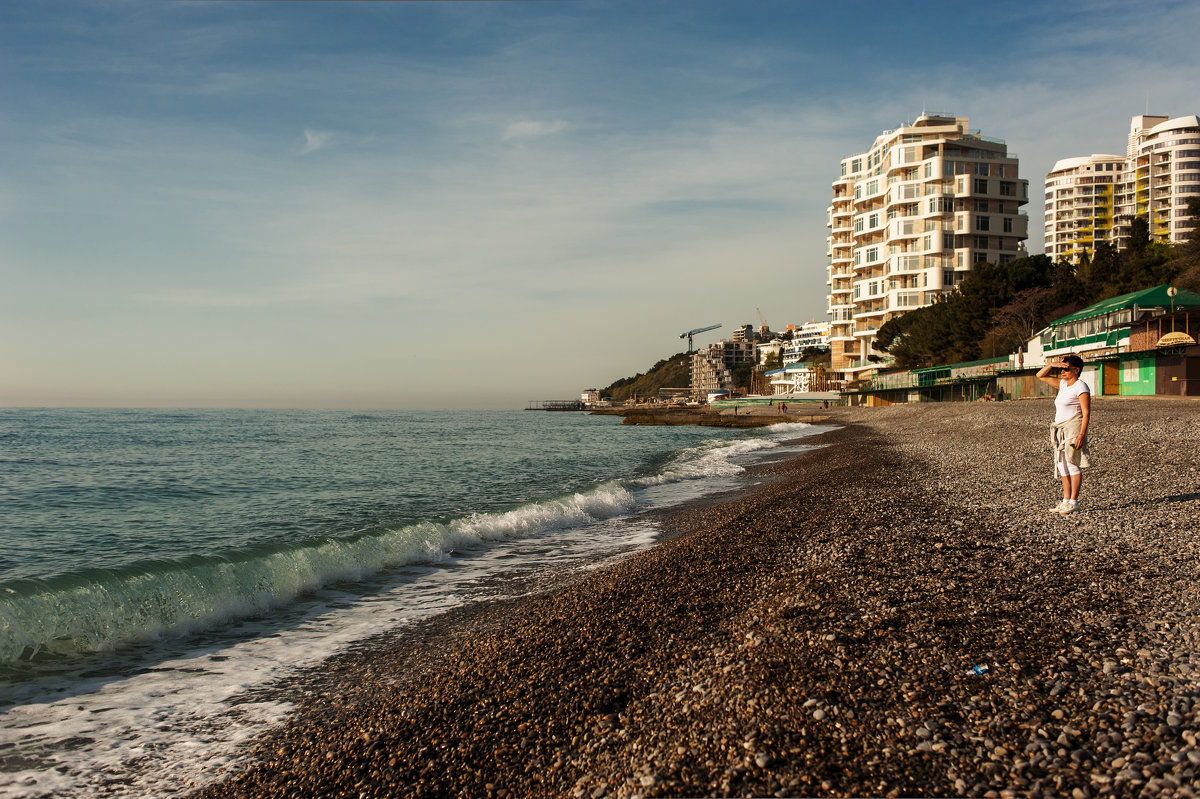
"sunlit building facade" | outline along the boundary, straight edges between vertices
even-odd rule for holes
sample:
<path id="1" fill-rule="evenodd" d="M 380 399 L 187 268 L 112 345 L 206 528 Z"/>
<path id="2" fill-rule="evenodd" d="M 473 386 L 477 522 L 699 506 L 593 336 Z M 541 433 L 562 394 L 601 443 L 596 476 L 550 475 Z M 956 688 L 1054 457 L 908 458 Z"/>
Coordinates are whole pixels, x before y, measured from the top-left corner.
<path id="1" fill-rule="evenodd" d="M 1181 242 L 1187 239 L 1191 226 L 1186 207 L 1188 198 L 1200 195 L 1200 118 L 1196 115 L 1168 118 L 1164 116 L 1141 115 L 1132 117 L 1127 146 L 1125 171 L 1116 198 L 1116 239 L 1120 248 L 1129 240 L 1131 220 L 1139 216 L 1147 219 L 1152 240 Z"/>
<path id="2" fill-rule="evenodd" d="M 1120 155 L 1095 154 L 1091 156 L 1063 159 L 1057 162 L 1045 179 L 1045 223 L 1044 246 L 1046 255 L 1056 262 L 1078 263 L 1083 254 L 1093 255 L 1099 242 L 1115 243 L 1115 195 L 1123 178 L 1126 159 Z"/>
<path id="3" fill-rule="evenodd" d="M 1018 176 L 1018 157 L 1008 154 L 1006 143 L 968 130 L 968 118 L 943 115 L 923 115 L 912 124 L 881 133 L 867 151 L 841 160 L 841 176 L 833 182 L 833 200 L 828 209 L 828 312 L 830 316 L 831 370 L 839 377 L 853 379 L 878 367 L 868 359 L 877 329 L 887 321 L 928 304 L 960 282 L 976 263 L 1003 263 L 1023 255 L 1029 220 L 1020 210 L 1028 201 L 1028 184 Z"/>

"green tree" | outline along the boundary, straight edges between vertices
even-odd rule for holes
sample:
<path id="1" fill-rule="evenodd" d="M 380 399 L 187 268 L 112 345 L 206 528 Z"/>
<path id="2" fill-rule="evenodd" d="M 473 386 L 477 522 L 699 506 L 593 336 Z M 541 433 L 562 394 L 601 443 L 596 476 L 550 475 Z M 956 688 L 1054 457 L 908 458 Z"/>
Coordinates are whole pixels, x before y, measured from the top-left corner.
<path id="1" fill-rule="evenodd" d="M 935 303 L 885 323 L 876 335 L 874 348 L 892 353 L 898 366 L 908 368 L 977 359 L 992 352 L 984 352 L 984 338 L 994 326 L 994 318 L 1018 293 L 1035 288 L 1050 288 L 1055 280 L 1055 266 L 1047 256 L 1039 255 L 1018 259 L 1004 265 L 977 264 L 954 292 L 943 296 Z M 1053 301 L 1047 300 L 1043 304 L 1053 305 Z M 996 351 L 996 355 L 1008 354 Z"/>
<path id="2" fill-rule="evenodd" d="M 1147 218 L 1144 216 L 1136 216 L 1131 220 L 1129 242 L 1125 250 L 1139 256 L 1150 242 L 1149 225 Z"/>
<path id="3" fill-rule="evenodd" d="M 751 379 L 755 368 L 754 364 L 746 363 L 737 366 L 731 370 L 731 376 L 733 384 L 736 388 L 745 389 L 749 389 L 751 385 Z"/>
<path id="4" fill-rule="evenodd" d="M 1103 294 L 1106 287 L 1111 285 L 1117 278 L 1121 268 L 1116 250 L 1107 242 L 1099 242 L 1096 246 L 1094 256 L 1091 260 L 1087 276 L 1082 282 L 1083 295 L 1085 299 L 1091 301 Z"/>

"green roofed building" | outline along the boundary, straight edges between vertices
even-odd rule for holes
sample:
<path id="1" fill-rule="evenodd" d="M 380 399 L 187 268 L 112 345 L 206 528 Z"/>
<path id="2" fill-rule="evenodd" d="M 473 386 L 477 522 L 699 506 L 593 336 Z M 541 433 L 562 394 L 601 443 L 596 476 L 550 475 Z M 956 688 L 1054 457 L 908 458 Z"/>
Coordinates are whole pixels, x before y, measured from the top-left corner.
<path id="1" fill-rule="evenodd" d="M 1128 350 L 1131 326 L 1147 317 L 1168 314 L 1173 309 L 1200 308 L 1200 295 L 1179 289 L 1173 299 L 1168 293 L 1169 286 L 1161 285 L 1105 300 L 1054 321 L 1040 334 L 1041 354 L 1046 360 L 1070 353 L 1093 358 Z"/>
<path id="2" fill-rule="evenodd" d="M 1006 357 L 881 374 L 859 387 L 841 392 L 849 405 L 886 405 L 895 403 L 937 401 L 964 401 L 1052 396 L 1054 392 L 1034 375 L 1044 363 L 1070 353 L 1084 358 L 1083 379 L 1096 395 L 1200 395 L 1200 321 L 1200 295 L 1162 285 L 1110 298 L 1058 319 L 1029 341 L 1025 350 Z"/>

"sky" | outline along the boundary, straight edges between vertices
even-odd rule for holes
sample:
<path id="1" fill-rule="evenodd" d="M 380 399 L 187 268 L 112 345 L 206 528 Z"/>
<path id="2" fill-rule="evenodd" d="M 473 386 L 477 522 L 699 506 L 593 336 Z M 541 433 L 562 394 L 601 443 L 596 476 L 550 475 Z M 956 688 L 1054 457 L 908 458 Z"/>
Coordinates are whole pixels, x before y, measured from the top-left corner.
<path id="1" fill-rule="evenodd" d="M 1007 142 L 1030 186 L 1030 252 L 1042 252 L 1042 181 L 1057 159 L 1100 152 L 1123 153 L 1131 115 L 1147 112 L 1178 116 L 1200 112 L 1200 4 L 1192 2 L 836 3 L 683 0 L 646 2 L 242 2 L 147 0 L 0 0 L 0 406 L 523 408 L 528 400 L 575 398 L 687 348 L 679 333 L 718 322 L 724 327 L 696 338 L 701 346 L 763 316 L 773 329 L 825 318 L 826 212 L 841 158 L 867 150 L 877 135 L 931 112 L 968 116 L 972 129 Z"/>

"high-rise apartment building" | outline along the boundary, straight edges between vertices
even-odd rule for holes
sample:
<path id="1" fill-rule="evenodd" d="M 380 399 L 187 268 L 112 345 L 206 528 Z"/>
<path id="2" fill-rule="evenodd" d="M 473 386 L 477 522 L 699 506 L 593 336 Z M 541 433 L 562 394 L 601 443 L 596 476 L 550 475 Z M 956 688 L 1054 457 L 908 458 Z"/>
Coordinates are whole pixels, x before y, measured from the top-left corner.
<path id="1" fill-rule="evenodd" d="M 1192 224 L 1187 214 L 1187 198 L 1200 195 L 1200 118 L 1194 115 L 1169 119 L 1165 116 L 1141 115 L 1132 117 L 1125 156 L 1099 155 L 1059 160 L 1045 179 L 1045 253 L 1055 261 L 1078 262 L 1083 253 L 1093 254 L 1097 243 L 1105 241 L 1122 250 L 1128 243 L 1134 218 L 1146 218 L 1152 240 L 1181 242 L 1187 238 Z"/>
<path id="2" fill-rule="evenodd" d="M 1162 116 L 1141 115 L 1132 117 L 1126 156 L 1126 166 L 1120 191 L 1116 199 L 1117 217 L 1116 239 L 1119 248 L 1128 240 L 1132 219 L 1140 216 L 1148 220 L 1151 239 L 1161 241 L 1184 241 L 1190 228 L 1186 207 L 1188 197 L 1200 195 L 1200 119 L 1196 114 L 1172 119 Z"/>
<path id="3" fill-rule="evenodd" d="M 1083 254 L 1094 255 L 1096 244 L 1113 240 L 1115 233 L 1114 195 L 1120 184 L 1125 168 L 1125 157 L 1118 155 L 1095 154 L 1089 157 L 1062 159 L 1055 164 L 1045 181 L 1045 224 L 1044 251 L 1053 261 L 1077 263 Z"/>
<path id="4" fill-rule="evenodd" d="M 959 283 L 975 263 L 1003 263 L 1022 255 L 1029 221 L 1019 208 L 1028 202 L 1028 182 L 1018 177 L 1018 158 L 1008 155 L 1005 143 L 968 130 L 968 118 L 924 114 L 913 123 L 879 135 L 867 151 L 841 160 L 841 176 L 833 182 L 833 200 L 828 210 L 828 306 L 833 373 L 849 379 L 877 366 L 868 360 L 877 329 L 887 321 L 929 303 Z"/>

